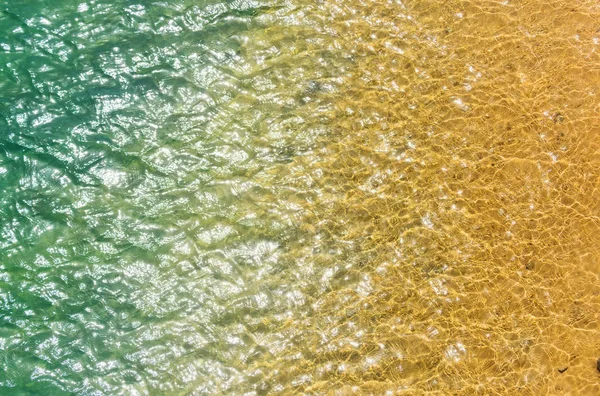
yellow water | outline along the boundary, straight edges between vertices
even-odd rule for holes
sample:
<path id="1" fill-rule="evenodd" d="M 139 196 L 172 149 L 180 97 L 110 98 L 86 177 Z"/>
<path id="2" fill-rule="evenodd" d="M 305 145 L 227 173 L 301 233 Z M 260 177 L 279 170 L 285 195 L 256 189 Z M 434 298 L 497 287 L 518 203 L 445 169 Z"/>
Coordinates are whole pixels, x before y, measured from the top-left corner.
<path id="1" fill-rule="evenodd" d="M 137 2 L 126 0 L 3 1 L 0 21 L 0 394 L 83 395 L 295 395 L 494 395 L 600 395 L 600 390 L 600 208 L 600 2 L 588 0 L 169 0 Z"/>
<path id="2" fill-rule="evenodd" d="M 600 4 L 594 1 L 325 1 L 316 2 L 284 16 L 314 23 L 322 29 L 320 37 L 305 38 L 299 31 L 294 42 L 280 47 L 275 69 L 327 66 L 318 82 L 321 90 L 318 108 L 309 103 L 297 112 L 306 120 L 318 120 L 329 128 L 318 147 L 281 168 L 278 175 L 286 202 L 295 202 L 303 216 L 293 219 L 303 231 L 296 244 L 288 247 L 285 257 L 298 272 L 314 273 L 315 284 L 298 283 L 309 308 L 267 318 L 254 331 L 265 336 L 265 344 L 279 345 L 245 368 L 259 372 L 266 389 L 276 393 L 339 394 L 564 394 L 600 394 L 600 377 L 595 365 L 600 353 L 600 191 L 600 95 Z M 292 36 L 289 30 L 266 32 L 271 42 Z"/>

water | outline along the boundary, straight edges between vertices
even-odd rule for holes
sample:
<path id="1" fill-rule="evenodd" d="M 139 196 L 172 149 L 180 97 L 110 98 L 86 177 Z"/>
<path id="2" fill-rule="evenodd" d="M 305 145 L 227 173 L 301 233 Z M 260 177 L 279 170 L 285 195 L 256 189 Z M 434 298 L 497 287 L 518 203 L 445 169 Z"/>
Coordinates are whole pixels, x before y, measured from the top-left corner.
<path id="1" fill-rule="evenodd" d="M 598 231 L 598 112 L 600 9 L 593 1 L 458 2 L 416 1 L 156 1 L 3 1 L 0 12 L 0 394 L 356 394 L 598 393 L 598 326 L 600 307 Z"/>

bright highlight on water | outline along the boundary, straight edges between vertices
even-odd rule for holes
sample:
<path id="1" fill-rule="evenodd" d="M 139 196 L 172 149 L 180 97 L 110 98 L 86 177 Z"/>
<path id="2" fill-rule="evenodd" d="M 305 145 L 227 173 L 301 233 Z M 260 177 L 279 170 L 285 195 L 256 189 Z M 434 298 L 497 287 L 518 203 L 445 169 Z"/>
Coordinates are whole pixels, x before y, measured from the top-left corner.
<path id="1" fill-rule="evenodd" d="M 154 1 L 96 0 L 6 0 L 0 4 L 0 395 L 474 395 L 600 394 L 600 372 L 600 8 L 597 1 L 277 0 L 176 0 Z"/>

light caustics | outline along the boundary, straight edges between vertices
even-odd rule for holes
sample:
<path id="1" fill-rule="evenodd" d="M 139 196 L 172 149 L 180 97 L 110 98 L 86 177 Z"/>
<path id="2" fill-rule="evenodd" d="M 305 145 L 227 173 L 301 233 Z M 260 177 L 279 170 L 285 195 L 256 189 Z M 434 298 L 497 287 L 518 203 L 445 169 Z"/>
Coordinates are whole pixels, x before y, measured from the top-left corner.
<path id="1" fill-rule="evenodd" d="M 596 394 L 598 390 L 600 287 L 598 190 L 599 168 L 600 7 L 593 1 L 331 1 L 169 1 L 152 3 L 101 0 L 3 4 L 0 15 L 0 363 L 0 392 L 19 394 L 473 394 Z"/>

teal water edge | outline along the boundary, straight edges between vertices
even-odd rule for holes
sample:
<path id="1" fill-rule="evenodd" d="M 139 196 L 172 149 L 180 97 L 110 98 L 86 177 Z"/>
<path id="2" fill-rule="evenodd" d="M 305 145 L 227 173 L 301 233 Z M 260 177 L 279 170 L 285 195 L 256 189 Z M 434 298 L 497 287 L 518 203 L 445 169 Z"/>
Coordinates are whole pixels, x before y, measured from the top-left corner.
<path id="1" fill-rule="evenodd" d="M 326 112 L 327 103 L 318 98 L 323 86 L 306 80 L 301 67 L 310 66 L 317 77 L 327 78 L 328 62 L 311 57 L 291 60 L 308 22 L 292 4 L 279 1 L 126 1 L 122 0 L 74 1 L 6 1 L 0 3 L 0 394 L 81 395 L 126 394 L 208 394 L 268 390 L 262 379 L 268 374 L 247 369 L 253 360 L 269 352 L 267 347 L 280 348 L 286 340 L 276 338 L 257 340 L 257 330 L 268 316 L 283 315 L 294 307 L 296 316 L 309 309 L 300 290 L 320 275 L 309 267 L 294 273 L 295 260 L 285 258 L 285 246 L 297 237 L 298 208 L 287 189 L 281 169 L 310 149 L 327 128 L 317 114 Z M 302 119 L 295 110 L 304 106 L 312 118 Z"/>
<path id="2" fill-rule="evenodd" d="M 600 355 L 600 189 L 600 106 L 600 7 L 597 0 L 492 0 L 0 0 L 0 395 L 312 395 L 485 395 L 600 394 L 598 363 Z"/>

